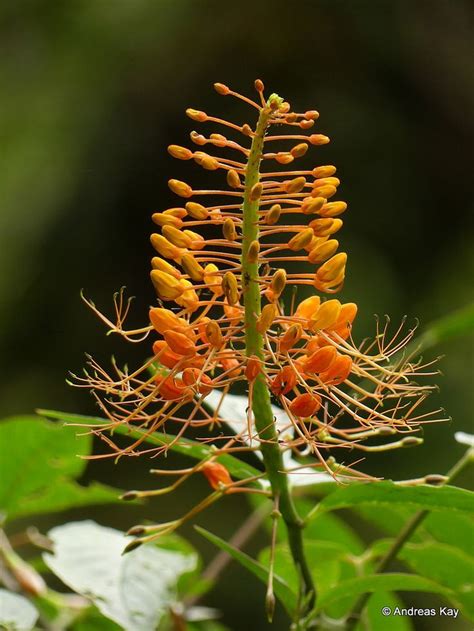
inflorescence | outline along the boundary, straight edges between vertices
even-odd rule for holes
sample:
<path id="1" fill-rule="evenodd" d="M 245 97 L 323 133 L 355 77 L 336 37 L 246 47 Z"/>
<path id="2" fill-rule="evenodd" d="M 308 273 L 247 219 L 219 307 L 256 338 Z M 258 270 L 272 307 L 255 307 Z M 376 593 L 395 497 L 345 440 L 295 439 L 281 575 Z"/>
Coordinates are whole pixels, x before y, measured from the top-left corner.
<path id="1" fill-rule="evenodd" d="M 190 136 L 197 150 L 175 145 L 168 146 L 169 155 L 179 160 L 193 161 L 203 169 L 216 172 L 216 189 L 195 189 L 182 180 L 172 179 L 167 184 L 180 201 L 178 206 L 155 213 L 152 218 L 159 230 L 150 237 L 157 255 L 152 258 L 151 278 L 159 300 L 149 311 L 149 325 L 129 331 L 123 328 L 129 305 L 121 292 L 115 296 L 116 322 L 112 322 L 87 301 L 112 331 L 133 342 L 150 341 L 151 357 L 132 373 L 113 364 L 114 374 L 110 374 L 90 358 L 90 370 L 75 383 L 91 389 L 107 421 L 90 429 L 108 443 L 114 456 L 164 453 L 183 438 L 188 428 L 199 428 L 203 441 L 214 443 L 213 455 L 189 469 L 178 471 L 178 483 L 152 492 L 133 492 L 130 496 L 166 493 L 197 470 L 204 473 L 215 492 L 190 513 L 194 514 L 226 492 L 259 491 L 253 479 L 234 481 L 218 459 L 220 454 L 259 450 L 274 434 L 259 430 L 253 398 L 255 383 L 265 384 L 275 404 L 286 413 L 287 423 L 277 431 L 279 449 L 312 459 L 312 466 L 342 480 L 353 476 L 367 477 L 348 466 L 336 465 L 330 450 L 378 451 L 417 444 L 422 440 L 412 435 L 423 423 L 435 421 L 434 414 L 420 411 L 420 406 L 434 386 L 416 384 L 416 378 L 436 374 L 404 350 L 414 333 L 402 325 L 391 335 L 388 320 L 378 325 L 374 340 L 355 343 L 351 333 L 358 306 L 332 297 L 344 284 L 347 254 L 339 251 L 338 235 L 347 206 L 337 195 L 340 182 L 334 165 L 325 165 L 307 169 L 293 166 L 313 146 L 327 145 L 329 137 L 310 131 L 319 117 L 318 111 L 293 112 L 288 102 L 273 94 L 266 100 L 262 81 L 255 81 L 258 103 L 217 82 L 215 89 L 221 95 L 231 95 L 250 105 L 258 120 L 256 126 L 236 124 L 190 108 L 186 112 L 191 121 L 226 130 L 233 139 L 214 131 L 208 135 L 192 130 Z M 214 390 L 223 398 L 238 386 L 248 389 L 247 420 L 236 433 L 230 433 L 218 411 L 206 406 L 206 397 Z M 112 435 L 118 424 L 141 429 L 144 435 L 172 430 L 175 437 L 157 448 L 146 445 L 143 435 L 127 447 L 116 446 Z M 183 520 L 164 525 L 131 529 L 136 536 L 169 532 Z M 401 434 L 395 441 L 379 445 L 365 444 L 365 440 Z M 272 147 L 288 146 L 287 150 L 273 151 Z"/>

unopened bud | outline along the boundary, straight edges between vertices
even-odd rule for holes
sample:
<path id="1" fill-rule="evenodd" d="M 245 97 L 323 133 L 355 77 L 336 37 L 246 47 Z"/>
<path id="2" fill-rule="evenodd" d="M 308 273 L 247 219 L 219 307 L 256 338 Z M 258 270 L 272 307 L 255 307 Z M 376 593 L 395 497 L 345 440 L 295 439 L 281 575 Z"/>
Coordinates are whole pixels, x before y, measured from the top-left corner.
<path id="1" fill-rule="evenodd" d="M 258 260 L 260 248 L 260 244 L 258 240 L 253 240 L 255 241 L 252 241 L 249 247 L 247 254 L 247 259 L 248 263 L 256 263 Z"/>
<path id="2" fill-rule="evenodd" d="M 205 207 L 198 203 L 194 202 L 187 202 L 185 206 L 188 213 L 192 218 L 200 220 L 206 219 L 209 215 L 209 211 Z"/>
<path id="3" fill-rule="evenodd" d="M 202 281 L 204 276 L 204 269 L 196 260 L 193 256 L 189 254 L 182 255 L 181 264 L 185 272 L 189 275 L 192 280 L 197 281 Z"/>
<path id="4" fill-rule="evenodd" d="M 312 228 L 307 228 L 296 234 L 289 240 L 288 245 L 289 250 L 297 251 L 304 248 L 311 242 L 314 237 L 314 233 Z"/>
<path id="5" fill-rule="evenodd" d="M 153 284 L 159 296 L 163 300 L 174 300 L 182 294 L 183 289 L 178 279 L 165 272 L 158 270 L 152 270 L 150 274 Z"/>
<path id="6" fill-rule="evenodd" d="M 209 344 L 215 348 L 220 348 L 223 346 L 224 342 L 223 336 L 220 328 L 217 322 L 211 319 L 207 324 L 205 328 L 205 334 Z"/>
<path id="7" fill-rule="evenodd" d="M 266 213 L 265 218 L 264 220 L 267 225 L 273 225 L 278 222 L 281 212 L 281 205 L 279 204 L 275 204 L 270 207 L 270 208 L 268 212 Z"/>
<path id="8" fill-rule="evenodd" d="M 286 273 L 285 269 L 281 268 L 276 271 L 272 279 L 271 284 L 271 289 L 277 299 L 280 296 L 284 289 L 286 284 Z"/>
<path id="9" fill-rule="evenodd" d="M 189 185 L 184 182 L 174 179 L 169 179 L 168 184 L 170 190 L 181 197 L 187 198 L 191 197 L 193 193 L 192 189 Z"/>
<path id="10" fill-rule="evenodd" d="M 291 155 L 295 158 L 297 158 L 301 157 L 305 155 L 308 149 L 308 144 L 304 143 L 300 143 L 292 148 L 290 151 Z"/>
<path id="11" fill-rule="evenodd" d="M 294 157 L 291 153 L 287 152 L 278 152 L 275 157 L 275 160 L 279 163 L 285 165 L 290 163 L 294 161 Z"/>
<path id="12" fill-rule="evenodd" d="M 249 198 L 250 196 L 250 201 L 256 201 L 260 199 L 263 189 L 263 187 L 261 183 L 257 183 L 251 188 Z"/>
<path id="13" fill-rule="evenodd" d="M 301 211 L 305 214 L 313 214 L 319 211 L 326 203 L 326 198 L 322 197 L 317 197 L 315 198 L 311 197 L 307 197 L 303 202 L 301 207 Z"/>
<path id="14" fill-rule="evenodd" d="M 224 84 L 220 83 L 214 83 L 214 88 L 218 94 L 223 95 L 227 95 L 230 93 L 230 89 Z"/>
<path id="15" fill-rule="evenodd" d="M 223 277 L 222 282 L 222 288 L 229 305 L 233 306 L 238 303 L 239 296 L 237 279 L 235 275 L 231 272 L 226 272 Z"/>
<path id="16" fill-rule="evenodd" d="M 257 91 L 258 92 L 263 92 L 264 90 L 264 85 L 262 80 L 258 79 L 256 79 L 254 83 L 255 88 Z"/>
<path id="17" fill-rule="evenodd" d="M 340 277 L 344 272 L 347 260 L 347 254 L 343 252 L 338 254 L 337 254 L 324 263 L 318 270 L 316 275 L 319 280 L 325 282 L 331 281 L 336 279 Z"/>
<path id="18" fill-rule="evenodd" d="M 402 439 L 401 443 L 402 447 L 412 447 L 417 446 L 423 443 L 423 439 L 417 437 L 411 436 Z"/>
<path id="19" fill-rule="evenodd" d="M 207 120 L 207 115 L 205 112 L 197 110 L 192 108 L 188 108 L 187 110 L 186 108 L 186 115 L 193 120 L 200 122 L 203 122 Z"/>
<path id="20" fill-rule="evenodd" d="M 332 197 L 336 194 L 337 190 L 336 186 L 330 185 L 325 185 L 323 186 L 314 188 L 311 195 L 315 197 L 322 197 L 328 199 Z"/>
<path id="21" fill-rule="evenodd" d="M 284 191 L 291 194 L 300 192 L 304 187 L 306 183 L 306 179 L 302 176 L 301 176 L 285 182 L 282 187 Z"/>
<path id="22" fill-rule="evenodd" d="M 317 244 L 308 254 L 308 259 L 311 263 L 318 264 L 322 263 L 334 255 L 337 250 L 339 243 L 335 238 L 330 240 L 325 240 Z"/>
<path id="23" fill-rule="evenodd" d="M 168 148 L 168 153 L 173 157 L 182 160 L 190 160 L 193 156 L 193 152 L 186 148 L 176 145 L 169 145 Z"/>
<path id="24" fill-rule="evenodd" d="M 215 462 L 207 462 L 202 466 L 201 470 L 204 475 L 212 488 L 217 491 L 222 485 L 227 486 L 232 484 L 232 480 L 228 471 L 225 466 L 219 463 Z"/>
<path id="25" fill-rule="evenodd" d="M 237 233 L 235 225 L 233 220 L 228 216 L 223 223 L 223 233 L 224 237 L 227 241 L 234 242 L 237 237 Z"/>
<path id="26" fill-rule="evenodd" d="M 326 237 L 336 232 L 341 229 L 342 225 L 342 219 L 333 219 L 326 218 L 322 219 L 313 219 L 309 225 L 313 229 L 314 233 L 317 237 Z"/>
<path id="27" fill-rule="evenodd" d="M 258 333 L 265 334 L 267 330 L 271 327 L 277 315 L 278 311 L 276 306 L 272 303 L 264 305 L 261 313 L 257 319 L 256 326 Z"/>
<path id="28" fill-rule="evenodd" d="M 325 166 L 320 166 L 313 169 L 312 171 L 312 175 L 316 178 L 330 177 L 336 173 L 336 167 L 332 165 L 323 165 Z"/>
<path id="29" fill-rule="evenodd" d="M 325 217 L 334 217 L 338 216 L 344 212 L 347 208 L 347 204 L 342 201 L 338 202 L 331 202 L 324 205 L 319 212 L 320 216 Z"/>
<path id="30" fill-rule="evenodd" d="M 314 145 L 322 145 L 327 144 L 331 141 L 330 140 L 326 135 L 320 134 L 313 134 L 309 136 L 309 142 Z"/>
<path id="31" fill-rule="evenodd" d="M 238 188 L 241 186 L 241 182 L 240 177 L 237 171 L 233 169 L 230 169 L 227 173 L 226 180 L 230 187 L 234 188 Z"/>
<path id="32" fill-rule="evenodd" d="M 192 242 L 191 238 L 183 231 L 178 229 L 173 226 L 165 225 L 167 226 L 163 226 L 162 233 L 163 237 L 176 246 L 180 248 L 186 248 L 190 246 Z"/>

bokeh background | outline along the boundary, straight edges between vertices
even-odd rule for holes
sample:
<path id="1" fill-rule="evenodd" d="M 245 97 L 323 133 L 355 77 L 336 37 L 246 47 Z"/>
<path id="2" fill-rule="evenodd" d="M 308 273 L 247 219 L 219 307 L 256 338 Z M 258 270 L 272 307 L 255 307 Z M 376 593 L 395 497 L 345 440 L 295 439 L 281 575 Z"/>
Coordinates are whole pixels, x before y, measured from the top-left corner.
<path id="1" fill-rule="evenodd" d="M 473 116 L 472 47 L 473 8 L 469 0 L 302 0 L 241 0 L 237 3 L 208 0 L 13 0 L 1 3 L 0 72 L 0 355 L 2 359 L 0 402 L 2 416 L 32 412 L 37 406 L 94 414 L 94 405 L 84 392 L 65 385 L 67 370 L 80 370 L 86 350 L 104 361 L 113 354 L 132 365 L 146 355 L 148 347 L 130 346 L 104 335 L 103 327 L 79 300 L 80 288 L 106 311 L 111 307 L 111 294 L 123 285 L 136 297 L 131 322 L 142 323 L 154 296 L 149 277 L 151 213 L 175 204 L 166 184 L 168 178 L 183 176 L 180 165 L 167 156 L 166 148 L 169 143 L 184 144 L 194 124 L 183 113 L 190 106 L 244 122 L 251 113 L 213 92 L 212 83 L 219 80 L 242 92 L 252 92 L 254 78 L 262 78 L 268 89 L 286 97 L 297 110 L 319 109 L 318 131 L 329 134 L 333 142 L 312 152 L 316 164 L 337 164 L 342 196 L 349 205 L 340 242 L 349 254 L 348 275 L 342 298 L 359 302 L 360 313 L 354 335 L 362 337 L 374 330 L 373 314 L 389 313 L 395 323 L 405 314 L 411 322 L 418 316 L 421 330 L 430 322 L 472 300 L 473 242 L 471 197 Z M 464 337 L 435 348 L 432 355 L 444 354 L 438 401 L 455 421 L 428 429 L 422 448 L 371 458 L 364 470 L 394 478 L 445 472 L 464 450 L 452 440 L 453 429 L 470 431 L 473 403 L 472 340 Z M 264 629 L 263 588 L 233 565 L 206 604 L 218 605 L 231 629 Z M 115 466 L 111 462 L 90 465 L 88 476 L 126 488 L 150 486 L 147 463 L 133 459 Z M 244 501 L 230 501 L 226 510 L 214 508 L 199 523 L 228 537 L 248 512 Z M 125 528 L 136 518 L 151 515 L 149 507 L 87 511 L 104 524 Z M 152 507 L 164 517 L 176 514 L 206 487 L 195 480 L 181 493 Z M 185 532 L 207 557 L 212 553 L 191 530 Z"/>

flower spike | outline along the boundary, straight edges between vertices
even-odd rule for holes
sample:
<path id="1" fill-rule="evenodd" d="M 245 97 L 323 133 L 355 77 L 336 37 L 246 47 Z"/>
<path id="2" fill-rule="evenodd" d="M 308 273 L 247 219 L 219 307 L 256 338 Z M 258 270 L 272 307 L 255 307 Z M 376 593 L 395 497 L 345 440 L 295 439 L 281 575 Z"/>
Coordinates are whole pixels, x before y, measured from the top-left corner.
<path id="1" fill-rule="evenodd" d="M 402 351 L 415 334 L 401 326 L 391 337 L 388 324 L 378 329 L 373 342 L 357 345 L 352 336 L 358 308 L 354 302 L 343 303 L 332 296 L 344 285 L 348 255 L 340 249 L 340 231 L 348 204 L 337 195 L 341 182 L 334 165 L 306 163 L 323 152 L 329 136 L 312 130 L 319 118 L 317 110 L 294 112 L 289 104 L 275 93 L 266 98 L 262 80 L 256 80 L 257 102 L 220 83 L 213 84 L 218 95 L 235 97 L 250 106 L 256 123 L 237 124 L 190 107 L 185 114 L 204 130 L 189 134 L 195 147 L 168 146 L 172 159 L 191 161 L 215 174 L 215 189 L 198 189 L 179 179 L 169 179 L 169 189 L 177 196 L 176 207 L 162 209 L 151 217 L 158 230 L 150 236 L 156 254 L 152 259 L 151 278 L 158 300 L 150 310 L 146 327 L 132 331 L 124 330 L 125 310 L 122 293 L 116 304 L 116 324 L 98 312 L 93 303 L 88 303 L 112 331 L 132 341 L 147 337 L 148 351 L 153 356 L 132 372 L 113 364 L 112 375 L 91 359 L 85 376 L 76 378 L 77 385 L 91 389 L 106 419 L 103 425 L 90 428 L 107 442 L 114 456 L 165 453 L 169 446 L 145 447 L 141 438 L 125 449 L 113 443 L 113 431 L 119 424 L 141 429 L 143 436 L 178 427 L 174 442 L 179 443 L 188 428 L 198 428 L 207 442 L 206 429 L 234 419 L 221 418 L 219 407 L 211 414 L 204 402 L 213 390 L 223 398 L 242 381 L 248 388 L 247 420 L 217 453 L 239 453 L 261 449 L 265 463 L 274 462 L 266 471 L 273 489 L 284 466 L 274 450 L 307 454 L 313 461 L 309 465 L 329 472 L 337 479 L 364 475 L 332 462 L 332 449 L 375 451 L 409 446 L 419 441 L 412 435 L 422 424 L 439 420 L 419 408 L 434 386 L 417 384 L 417 378 L 436 374 Z M 200 462 L 191 472 L 202 471 L 213 489 L 212 502 L 232 490 L 255 492 L 255 480 L 234 482 L 220 462 Z M 288 416 L 285 431 L 277 431 L 270 405 L 270 398 Z M 389 437 L 397 433 L 410 434 L 385 445 L 364 445 L 362 441 Z M 240 135 L 239 142 L 208 128 L 210 124 Z M 289 508 L 282 490 L 279 506 L 286 521 Z M 151 537 L 174 528 L 179 521 L 156 528 Z M 290 309 L 286 296 L 296 291 Z"/>

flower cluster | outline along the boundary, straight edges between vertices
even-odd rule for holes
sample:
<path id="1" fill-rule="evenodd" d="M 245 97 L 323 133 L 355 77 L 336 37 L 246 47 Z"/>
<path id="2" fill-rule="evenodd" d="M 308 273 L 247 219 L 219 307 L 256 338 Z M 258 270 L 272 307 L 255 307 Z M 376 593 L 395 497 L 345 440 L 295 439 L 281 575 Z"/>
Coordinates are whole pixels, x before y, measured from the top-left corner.
<path id="1" fill-rule="evenodd" d="M 265 99 L 263 82 L 256 80 L 257 102 L 217 82 L 214 87 L 219 94 L 233 96 L 248 104 L 256 114 L 257 124 L 236 124 L 195 109 L 185 111 L 191 120 L 211 128 L 210 133 L 191 131 L 190 138 L 196 149 L 171 144 L 167 151 L 175 159 L 194 162 L 203 169 L 216 172 L 216 189 L 196 189 L 181 180 L 171 179 L 168 186 L 178 199 L 177 206 L 156 212 L 152 218 L 159 231 L 151 235 L 153 250 L 151 278 L 159 302 L 149 310 L 149 325 L 129 332 L 123 326 L 128 310 L 121 291 L 116 298 L 116 323 L 99 314 L 111 330 L 132 341 L 150 340 L 151 358 L 131 373 L 114 365 L 115 374 L 110 375 L 91 358 L 92 370 L 76 382 L 92 390 L 108 422 L 92 429 L 107 441 L 115 455 L 137 455 L 142 450 L 158 454 L 171 446 L 145 448 L 140 439 L 124 449 L 115 445 L 109 433 L 119 424 L 142 428 L 148 434 L 177 426 L 175 441 L 180 441 L 188 427 L 214 428 L 222 423 L 218 404 L 213 412 L 205 404 L 206 397 L 217 390 L 223 398 L 241 382 L 248 390 L 248 419 L 241 431 L 221 438 L 215 454 L 254 449 L 266 439 L 256 428 L 252 390 L 257 380 L 264 382 L 276 405 L 286 413 L 288 423 L 279 432 L 280 448 L 315 457 L 315 465 L 336 474 L 328 458 L 328 448 L 345 448 L 371 451 L 415 444 L 421 440 L 411 435 L 423 422 L 433 421 L 432 415 L 419 411 L 419 406 L 434 387 L 415 383 L 416 377 L 435 374 L 403 351 L 414 333 L 401 327 L 390 336 L 388 319 L 377 331 L 374 340 L 356 344 L 351 336 L 358 305 L 331 298 L 344 284 L 347 254 L 339 251 L 338 235 L 347 204 L 338 198 L 339 179 L 334 166 L 294 167 L 312 146 L 317 148 L 330 142 L 326 135 L 311 132 L 320 114 L 314 110 L 297 113 L 276 94 Z M 188 471 L 203 470 L 214 488 L 233 488 L 231 479 L 204 462 Z M 398 433 L 411 434 L 387 445 L 365 445 L 363 440 Z"/>

